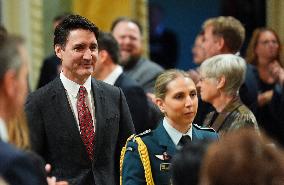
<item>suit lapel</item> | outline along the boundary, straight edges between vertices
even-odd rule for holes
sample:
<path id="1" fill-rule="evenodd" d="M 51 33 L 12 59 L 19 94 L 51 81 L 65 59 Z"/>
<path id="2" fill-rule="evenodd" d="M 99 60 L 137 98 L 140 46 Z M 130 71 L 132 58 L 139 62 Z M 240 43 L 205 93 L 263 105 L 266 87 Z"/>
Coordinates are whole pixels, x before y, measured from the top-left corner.
<path id="1" fill-rule="evenodd" d="M 67 132 L 60 132 L 64 134 L 64 133 L 68 134 L 68 138 L 72 138 L 72 141 L 74 141 L 74 146 L 79 145 L 78 147 L 85 151 L 85 152 L 82 153 L 87 156 L 85 157 L 88 158 L 86 150 L 83 142 L 81 138 L 77 122 L 68 99 L 67 96 L 66 92 L 62 83 L 59 77 L 55 80 L 55 81 L 53 89 L 52 101 L 52 105 L 56 111 L 57 119 L 56 123 L 60 125 L 57 126 L 62 129 L 60 130 L 64 130 Z"/>
<path id="2" fill-rule="evenodd" d="M 94 153 L 94 163 L 98 157 L 98 152 L 102 146 L 101 147 L 102 142 L 97 138 L 103 138 L 102 135 L 104 131 L 101 129 L 104 127 L 101 127 L 105 124 L 105 120 L 104 115 L 107 115 L 107 113 L 105 109 L 105 100 L 103 88 L 100 88 L 100 86 L 95 79 L 92 79 L 92 90 L 94 99 L 95 111 L 95 119 L 96 117 L 95 126 L 95 137 L 94 148 L 95 146 Z"/>

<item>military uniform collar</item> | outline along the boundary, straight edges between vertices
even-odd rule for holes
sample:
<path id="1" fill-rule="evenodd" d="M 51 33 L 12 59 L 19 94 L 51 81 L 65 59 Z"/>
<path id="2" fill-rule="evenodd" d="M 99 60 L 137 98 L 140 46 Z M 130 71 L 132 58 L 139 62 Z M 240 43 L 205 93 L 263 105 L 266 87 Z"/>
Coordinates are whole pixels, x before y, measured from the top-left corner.
<path id="1" fill-rule="evenodd" d="M 191 128 L 187 131 L 188 132 L 184 134 L 180 132 L 171 126 L 167 119 L 165 117 L 163 120 L 163 125 L 166 131 L 175 145 L 176 146 L 177 146 L 180 140 L 183 135 L 188 135 L 192 140 L 192 127 L 189 127 Z"/>

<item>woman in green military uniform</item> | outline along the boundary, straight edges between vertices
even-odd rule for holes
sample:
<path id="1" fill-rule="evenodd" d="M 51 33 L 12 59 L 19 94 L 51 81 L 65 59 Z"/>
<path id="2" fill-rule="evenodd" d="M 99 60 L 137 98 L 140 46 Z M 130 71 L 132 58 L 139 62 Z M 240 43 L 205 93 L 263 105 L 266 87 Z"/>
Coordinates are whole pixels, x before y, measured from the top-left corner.
<path id="1" fill-rule="evenodd" d="M 213 129 L 204 129 L 192 124 L 196 114 L 198 105 L 197 91 L 194 83 L 185 72 L 178 70 L 168 70 L 161 74 L 156 80 L 155 89 L 156 102 L 160 109 L 164 113 L 164 117 L 155 130 L 145 132 L 136 136 L 131 137 L 122 151 L 120 169 L 121 167 L 121 184 L 126 185 L 166 185 L 170 184 L 170 175 L 169 171 L 172 158 L 176 152 L 178 148 L 182 147 L 185 143 L 191 140 L 208 139 L 217 139 L 218 137 Z"/>

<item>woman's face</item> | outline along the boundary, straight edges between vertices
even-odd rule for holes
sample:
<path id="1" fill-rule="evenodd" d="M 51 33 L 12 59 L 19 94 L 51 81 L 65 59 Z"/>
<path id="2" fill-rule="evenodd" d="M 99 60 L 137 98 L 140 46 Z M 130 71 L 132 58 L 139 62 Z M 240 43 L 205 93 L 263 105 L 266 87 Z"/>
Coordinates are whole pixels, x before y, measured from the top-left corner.
<path id="1" fill-rule="evenodd" d="M 157 102 L 162 112 L 164 112 L 166 117 L 169 119 L 171 124 L 176 125 L 183 126 L 187 126 L 192 123 L 195 117 L 197 111 L 198 105 L 197 91 L 194 82 L 189 78 L 180 76 L 175 79 L 169 83 L 168 83 L 167 87 L 167 91 L 164 99 L 158 99 L 158 101 Z"/>
<path id="2" fill-rule="evenodd" d="M 272 60 L 276 58 L 278 54 L 279 50 L 279 44 L 275 35 L 270 31 L 265 31 L 260 33 L 258 41 L 256 45 L 255 52 L 258 57 L 258 58 L 262 58 L 270 60 Z M 257 61 L 260 62 L 264 60 L 262 60 Z"/>
<path id="3" fill-rule="evenodd" d="M 212 104 L 216 98 L 217 97 L 219 96 L 218 88 L 217 84 L 218 86 L 217 80 L 215 78 L 211 78 L 207 77 L 206 76 L 205 74 L 201 74 L 201 76 L 200 80 L 197 85 L 197 86 L 200 90 L 201 99 L 204 101 Z"/>

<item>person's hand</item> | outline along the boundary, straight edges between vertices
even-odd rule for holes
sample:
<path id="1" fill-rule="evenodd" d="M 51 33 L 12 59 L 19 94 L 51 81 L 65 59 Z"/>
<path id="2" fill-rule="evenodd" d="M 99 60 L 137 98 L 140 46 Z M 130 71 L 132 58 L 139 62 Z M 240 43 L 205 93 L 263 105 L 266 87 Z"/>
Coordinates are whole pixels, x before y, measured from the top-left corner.
<path id="1" fill-rule="evenodd" d="M 279 63 L 280 62 L 275 61 L 269 65 L 269 70 L 274 79 L 282 86 L 284 85 L 284 70 Z"/>
<path id="2" fill-rule="evenodd" d="M 48 185 L 68 185 L 68 182 L 66 181 L 60 181 L 56 182 L 56 177 L 52 176 L 53 177 L 47 177 L 47 181 Z M 47 174 L 49 174 L 51 171 L 51 166 L 50 164 L 46 164 L 45 169 Z"/>
<path id="3" fill-rule="evenodd" d="M 258 105 L 261 107 L 267 104 L 271 101 L 273 94 L 273 90 L 268 90 L 270 91 L 266 91 L 264 92 L 259 94 L 258 97 Z"/>

